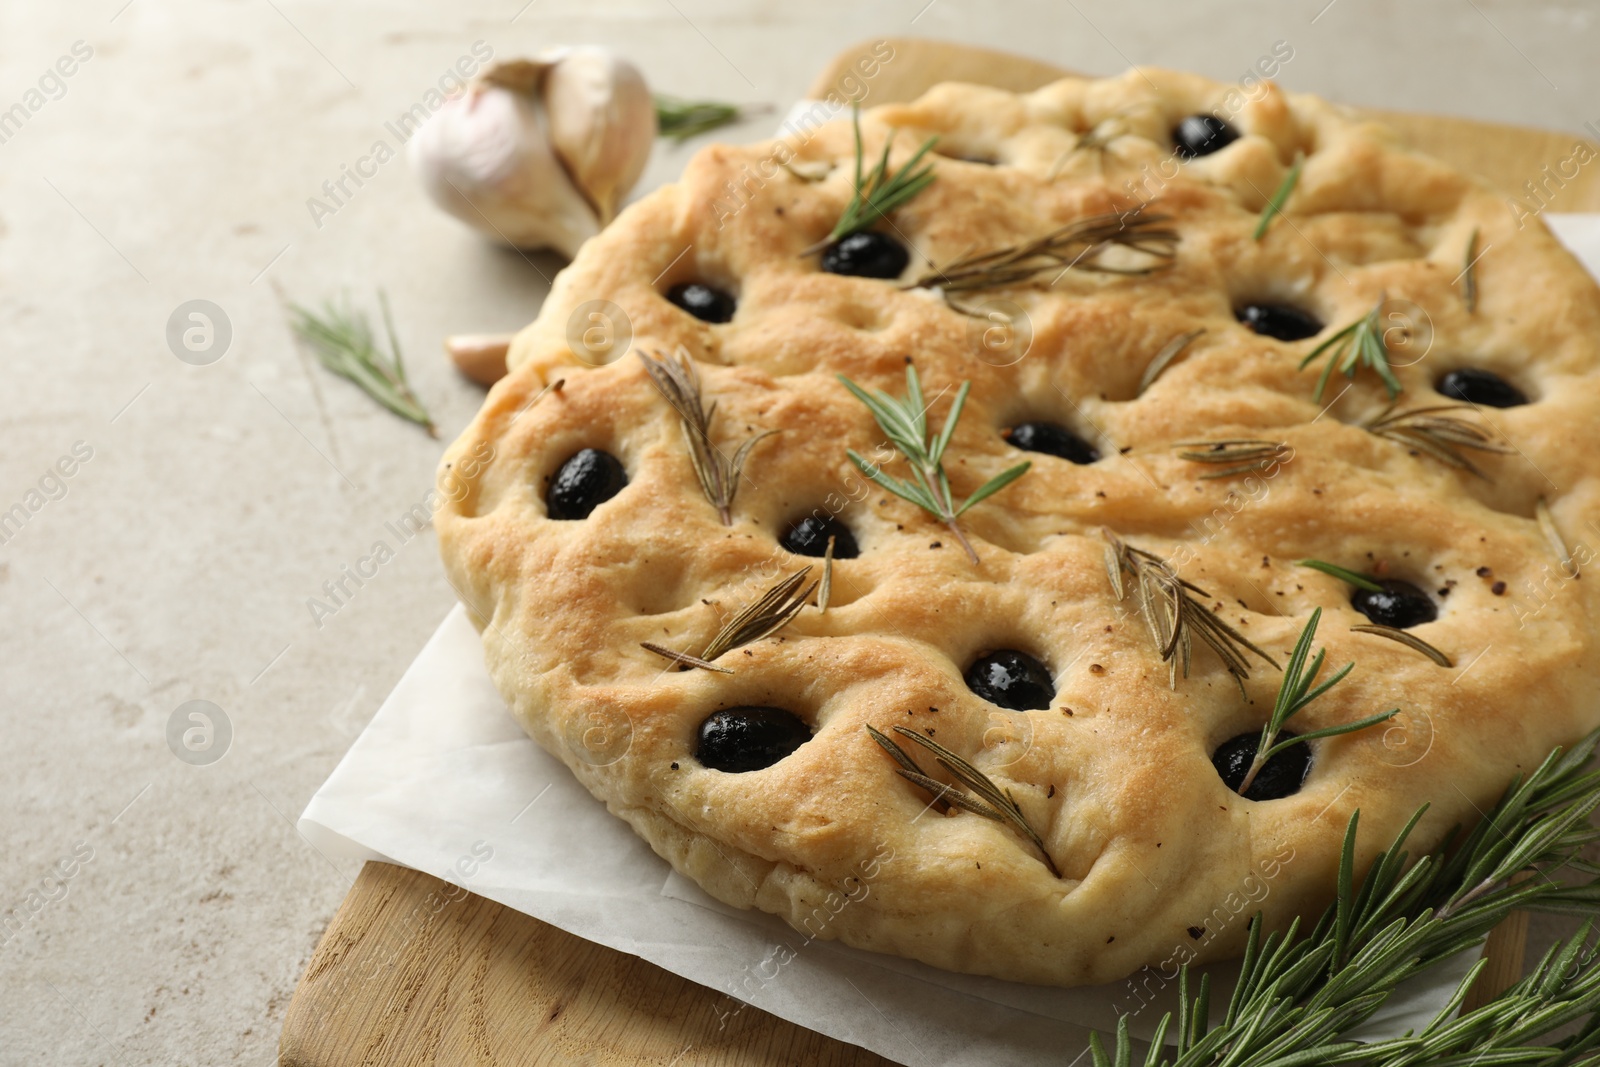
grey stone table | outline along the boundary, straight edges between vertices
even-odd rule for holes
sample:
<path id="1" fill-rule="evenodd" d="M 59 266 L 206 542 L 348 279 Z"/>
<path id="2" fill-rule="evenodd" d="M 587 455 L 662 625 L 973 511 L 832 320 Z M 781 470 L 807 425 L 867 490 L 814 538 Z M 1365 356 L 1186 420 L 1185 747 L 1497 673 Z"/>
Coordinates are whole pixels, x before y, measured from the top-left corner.
<path id="1" fill-rule="evenodd" d="M 869 36 L 921 34 L 1025 51 L 1079 70 L 1113 73 L 1131 62 L 1158 63 L 1236 79 L 1279 39 L 1295 49 L 1281 81 L 1346 101 L 1572 129 L 1600 118 L 1595 9 L 1581 2 L 1343 0 L 981 3 L 963 0 L 748 2 L 733 0 L 362 0 L 326 6 L 300 0 L 79 0 L 0 7 L 0 308 L 7 378 L 0 409 L 0 636 L 0 1064 L 271 1064 L 284 1007 L 313 946 L 356 872 L 327 861 L 297 835 L 292 821 L 452 603 L 428 532 L 402 541 L 386 525 L 424 499 L 441 445 L 310 364 L 292 345 L 279 303 L 347 292 L 370 308 L 377 287 L 389 292 L 416 384 L 449 437 L 471 417 L 481 394 L 446 366 L 437 343 L 446 332 L 514 329 L 533 316 L 559 261 L 494 250 L 423 203 L 400 159 L 387 162 L 316 219 L 306 203 L 394 134 L 384 124 L 414 104 L 478 40 L 507 57 L 559 42 L 599 41 L 625 50 L 663 91 L 785 106 L 838 47 Z M 394 554 L 332 614 L 316 619 L 306 604 L 382 540 Z M 169 346 L 168 321 L 189 301 L 211 301 L 216 333 Z M 200 729 L 188 701 L 210 701 L 215 732 L 169 746 L 169 726 Z M 691 150 L 660 148 L 643 187 L 674 176 Z M 765 119 L 732 135 L 763 134 Z"/>

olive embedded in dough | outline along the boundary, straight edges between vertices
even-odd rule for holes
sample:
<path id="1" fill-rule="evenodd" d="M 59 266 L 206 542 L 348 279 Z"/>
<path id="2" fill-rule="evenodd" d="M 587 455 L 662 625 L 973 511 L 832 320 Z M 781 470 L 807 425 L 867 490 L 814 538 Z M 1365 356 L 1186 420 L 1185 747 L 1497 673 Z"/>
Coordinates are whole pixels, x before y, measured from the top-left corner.
<path id="1" fill-rule="evenodd" d="M 1198 114 L 1185 117 L 1171 132 L 1175 154 L 1184 160 L 1211 154 L 1238 140 L 1239 133 L 1226 122 L 1213 115 Z"/>
<path id="2" fill-rule="evenodd" d="M 1495 373 L 1477 368 L 1461 368 L 1449 372 L 1440 378 L 1435 389 L 1444 396 L 1470 404 L 1499 408 L 1508 408 L 1528 404 L 1529 400 L 1525 393 Z"/>
<path id="3" fill-rule="evenodd" d="M 1382 589 L 1376 592 L 1356 588 L 1351 597 L 1352 606 L 1376 624 L 1402 629 L 1433 621 L 1437 618 L 1437 606 L 1424 590 L 1406 581 L 1390 579 L 1378 582 Z"/>
<path id="4" fill-rule="evenodd" d="M 1095 463 L 1100 457 L 1099 451 L 1070 430 L 1058 424 L 1044 421 L 1028 421 L 1016 425 L 1001 434 L 1012 446 L 1022 450 L 1052 455 L 1080 465 Z"/>
<path id="5" fill-rule="evenodd" d="M 667 291 L 667 300 L 696 318 L 712 324 L 723 324 L 731 320 L 736 309 L 735 297 L 725 291 L 697 282 L 678 284 Z"/>
<path id="6" fill-rule="evenodd" d="M 826 554 L 828 540 L 830 536 L 834 538 L 833 558 L 838 559 L 851 559 L 859 556 L 859 546 L 849 527 L 834 517 L 821 517 L 809 515 L 791 525 L 780 539 L 781 547 L 794 554 L 820 558 Z"/>
<path id="7" fill-rule="evenodd" d="M 898 278 L 909 262 L 909 253 L 903 244 L 892 236 L 878 232 L 868 231 L 850 234 L 827 246 L 822 253 L 821 269 L 826 272 L 843 275 L 883 279 Z"/>
<path id="8" fill-rule="evenodd" d="M 980 697 L 1001 707 L 1016 711 L 1048 709 L 1055 695 L 1055 688 L 1049 671 L 1039 660 L 1023 652 L 1008 649 L 991 652 L 978 658 L 965 672 L 965 680 L 971 690 Z"/>
<path id="9" fill-rule="evenodd" d="M 586 448 L 573 455 L 562 464 L 553 478 L 546 497 L 547 511 L 550 518 L 560 520 L 580 520 L 586 518 L 600 504 L 612 498 L 626 486 L 628 480 L 624 467 L 614 455 L 592 448 Z"/>
<path id="10" fill-rule="evenodd" d="M 695 758 L 707 768 L 730 773 L 743 773 L 764 769 L 784 759 L 812 737 L 810 727 L 794 713 L 780 708 L 764 706 L 740 706 L 717 711 L 706 718 L 699 727 Z"/>
<path id="11" fill-rule="evenodd" d="M 1319 333 L 1323 327 L 1321 321 L 1303 310 L 1287 305 L 1265 304 L 1247 304 L 1238 308 L 1235 313 L 1237 320 L 1257 334 L 1288 342 L 1306 339 Z"/>
<path id="12" fill-rule="evenodd" d="M 1274 755 L 1265 763 L 1247 791 L 1241 794 L 1245 799 L 1258 801 L 1282 798 L 1299 791 L 1309 771 L 1312 756 L 1309 744 L 1302 743 L 1288 748 Z M 1236 735 L 1218 747 L 1212 758 L 1213 765 L 1226 785 L 1237 793 L 1257 752 L 1261 737 L 1259 731 Z M 1297 735 L 1284 729 L 1277 736 L 1276 742 L 1291 740 Z"/>

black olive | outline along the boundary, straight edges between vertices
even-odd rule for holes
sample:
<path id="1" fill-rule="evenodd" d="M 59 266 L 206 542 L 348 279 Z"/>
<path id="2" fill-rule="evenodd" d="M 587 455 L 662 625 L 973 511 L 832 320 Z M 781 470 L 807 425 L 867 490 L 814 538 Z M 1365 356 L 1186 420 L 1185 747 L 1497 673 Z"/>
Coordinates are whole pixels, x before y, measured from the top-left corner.
<path id="1" fill-rule="evenodd" d="M 587 447 L 567 459 L 556 472 L 546 496 L 547 512 L 550 518 L 560 520 L 578 520 L 587 518 L 594 508 L 614 496 L 626 486 L 628 479 L 621 462 L 611 454 Z"/>
<path id="2" fill-rule="evenodd" d="M 717 711 L 706 718 L 699 727 L 695 758 L 708 768 L 731 773 L 742 773 L 764 769 L 782 760 L 811 738 L 811 730 L 798 716 L 784 709 L 764 706 L 742 706 Z"/>
<path id="3" fill-rule="evenodd" d="M 1236 309 L 1236 319 L 1256 333 L 1284 341 L 1292 342 L 1311 337 L 1323 330 L 1323 324 L 1312 315 L 1292 306 L 1267 304 L 1249 304 Z"/>
<path id="4" fill-rule="evenodd" d="M 1433 601 L 1425 591 L 1408 582 L 1392 579 L 1379 581 L 1382 591 L 1376 592 L 1356 588 L 1351 597 L 1352 606 L 1376 624 L 1402 629 L 1433 621 L 1437 618 L 1437 609 Z"/>
<path id="5" fill-rule="evenodd" d="M 1033 657 L 1015 650 L 999 650 L 980 657 L 966 671 L 965 680 L 970 689 L 980 697 L 1001 707 L 1017 711 L 1049 708 L 1055 695 L 1055 688 L 1049 672 L 1042 663 Z"/>
<path id="6" fill-rule="evenodd" d="M 1527 404 L 1529 400 L 1522 391 L 1498 375 L 1488 371 L 1475 368 L 1463 368 L 1446 373 L 1437 383 L 1436 390 L 1444 396 L 1467 403 L 1498 408 L 1508 408 Z"/>
<path id="7" fill-rule="evenodd" d="M 1098 450 L 1066 428 L 1054 423 L 1039 421 L 1022 422 L 1002 433 L 1012 446 L 1023 450 L 1042 453 L 1065 459 L 1075 464 L 1084 465 L 1096 462 L 1100 457 Z"/>
<path id="8" fill-rule="evenodd" d="M 735 299 L 724 291 L 696 282 L 675 285 L 666 294 L 667 300 L 700 320 L 715 324 L 726 323 L 732 318 L 736 307 Z"/>
<path id="9" fill-rule="evenodd" d="M 905 269 L 909 261 L 909 253 L 903 244 L 892 236 L 874 231 L 852 233 L 827 246 L 822 252 L 821 267 L 823 271 L 843 275 L 884 279 L 896 279 Z"/>
<path id="10" fill-rule="evenodd" d="M 1254 801 L 1277 799 L 1299 791 L 1310 769 L 1312 755 L 1309 744 L 1302 743 L 1288 748 L 1271 757 L 1262 768 L 1242 797 Z M 1213 766 L 1228 787 L 1237 792 L 1257 752 L 1260 740 L 1259 731 L 1236 736 L 1220 745 L 1212 757 Z M 1290 740 L 1297 735 L 1284 729 L 1278 733 L 1275 743 Z"/>
<path id="11" fill-rule="evenodd" d="M 801 555 L 822 558 L 825 554 L 828 540 L 831 535 L 835 539 L 833 555 L 835 559 L 851 559 L 859 556 L 859 547 L 850 529 L 834 517 L 821 518 L 811 514 L 792 524 L 780 539 L 780 544 L 789 552 Z"/>
<path id="12" fill-rule="evenodd" d="M 1213 153 L 1236 141 L 1240 135 L 1229 124 L 1212 115 L 1192 115 L 1183 119 L 1172 132 L 1175 152 L 1181 159 L 1189 159 Z"/>

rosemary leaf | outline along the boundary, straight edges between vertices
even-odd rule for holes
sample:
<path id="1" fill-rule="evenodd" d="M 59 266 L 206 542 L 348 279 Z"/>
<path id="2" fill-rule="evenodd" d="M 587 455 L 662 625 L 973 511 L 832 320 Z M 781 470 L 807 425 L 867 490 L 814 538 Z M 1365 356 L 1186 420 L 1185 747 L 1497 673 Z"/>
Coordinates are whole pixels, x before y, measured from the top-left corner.
<path id="1" fill-rule="evenodd" d="M 1302 370 L 1327 352 L 1327 361 L 1314 394 L 1316 401 L 1321 401 L 1328 382 L 1336 368 L 1352 380 L 1361 366 L 1371 368 L 1381 379 L 1391 399 L 1397 397 L 1403 389 L 1391 366 L 1381 316 L 1384 300 L 1380 300 L 1364 317 L 1345 327 L 1317 346 L 1299 365 Z"/>
<path id="2" fill-rule="evenodd" d="M 1204 327 L 1175 336 L 1162 347 L 1147 367 L 1141 378 L 1136 395 L 1142 395 L 1177 357 L 1195 340 L 1206 332 Z"/>
<path id="3" fill-rule="evenodd" d="M 651 642 L 641 642 L 640 645 L 648 651 L 686 667 L 695 667 L 720 673 L 731 674 L 735 673 L 730 669 L 718 666 L 706 660 L 684 653 L 669 649 Z"/>
<path id="4" fill-rule="evenodd" d="M 1251 240 L 1260 241 L 1266 233 L 1274 216 L 1281 213 L 1285 204 L 1291 195 L 1299 180 L 1305 160 L 1304 153 L 1297 153 L 1295 161 L 1270 201 L 1261 214 Z"/>
<path id="5" fill-rule="evenodd" d="M 1475 313 L 1477 309 L 1478 295 L 1476 276 L 1476 262 L 1478 258 L 1477 250 L 1480 232 L 1476 226 L 1472 231 L 1466 247 L 1462 274 L 1463 280 L 1463 296 L 1465 307 L 1469 313 Z"/>
<path id="6" fill-rule="evenodd" d="M 1545 498 L 1541 496 L 1537 501 L 1535 507 L 1536 520 L 1559 560 L 1562 573 L 1571 579 L 1580 575 L 1580 567 L 1572 555 L 1555 523 Z"/>
<path id="7" fill-rule="evenodd" d="M 772 586 L 755 601 L 736 612 L 717 632 L 699 656 L 678 652 L 649 643 L 640 643 L 648 650 L 680 664 L 682 668 L 695 667 L 733 673 L 729 669 L 716 667 L 713 662 L 728 651 L 763 639 L 775 633 L 798 615 L 818 585 L 814 582 L 801 593 L 800 588 L 812 568 L 808 564 Z"/>
<path id="8" fill-rule="evenodd" d="M 1029 823 L 1009 790 L 1003 790 L 964 758 L 937 742 L 913 730 L 900 726 L 893 727 L 894 732 L 928 750 L 939 765 L 973 795 L 968 796 L 929 776 L 901 746 L 869 724 L 866 728 L 874 741 L 894 759 L 902 776 L 929 791 L 937 803 L 944 802 L 989 819 L 1010 824 L 1036 847 L 1052 874 L 1059 878 L 1060 874 L 1042 839 Z"/>
<path id="9" fill-rule="evenodd" d="M 1452 467 L 1488 480 L 1487 476 L 1461 452 L 1463 448 L 1506 455 L 1510 449 L 1494 441 L 1491 433 L 1480 425 L 1449 413 L 1474 413 L 1474 409 L 1466 405 L 1437 405 L 1400 411 L 1393 402 L 1363 426 L 1370 432 L 1426 454 Z"/>
<path id="10" fill-rule="evenodd" d="M 421 426 L 433 437 L 439 437 L 436 426 L 408 382 L 386 294 L 381 289 L 378 295 L 390 351 L 388 358 L 379 349 L 366 315 L 350 308 L 346 302 L 326 301 L 320 313 L 293 303 L 288 306 L 291 327 L 298 339 L 309 346 L 326 369 L 354 383 L 382 406 L 399 416 Z"/>
<path id="11" fill-rule="evenodd" d="M 811 254 L 848 235 L 866 230 L 927 188 L 935 179 L 932 163 L 922 164 L 922 160 L 938 141 L 937 137 L 929 137 L 898 170 L 890 171 L 889 159 L 896 132 L 892 130 L 885 141 L 881 157 L 869 172 L 863 175 L 864 150 L 861 136 L 859 104 L 852 104 L 852 120 L 854 135 L 854 183 L 852 197 L 827 237 L 800 252 L 802 256 Z"/>
<path id="12" fill-rule="evenodd" d="M 716 404 L 708 409 L 704 407 L 699 376 L 687 352 L 680 347 L 672 359 L 653 357 L 641 352 L 637 353 L 656 388 L 678 413 L 690 460 L 707 498 L 717 510 L 723 525 L 732 525 L 731 510 L 749 452 L 762 440 L 781 431 L 763 430 L 747 439 L 738 447 L 731 459 L 711 441 L 710 432 Z"/>
<path id="13" fill-rule="evenodd" d="M 1313 559 L 1303 559 L 1298 561 L 1297 565 L 1320 571 L 1365 591 L 1374 593 L 1383 592 L 1383 586 L 1372 576 L 1352 571 L 1325 561 Z"/>
<path id="14" fill-rule="evenodd" d="M 1222 479 L 1250 472 L 1266 473 L 1293 457 L 1293 449 L 1286 443 L 1255 439 L 1227 439 L 1218 441 L 1182 442 L 1173 447 L 1189 450 L 1179 452 L 1179 458 L 1193 462 L 1221 465 L 1226 465 L 1224 469 L 1200 475 L 1201 480 Z"/>
<path id="15" fill-rule="evenodd" d="M 1426 656 L 1442 667 L 1453 668 L 1454 664 L 1450 657 L 1429 643 L 1404 630 L 1378 624 L 1363 624 L 1350 627 L 1351 631 L 1379 636 L 1405 645 Z"/>
<path id="16" fill-rule="evenodd" d="M 1027 461 L 1007 469 L 979 487 L 957 506 L 942 461 L 970 389 L 970 382 L 963 382 L 938 434 L 930 438 L 921 383 L 914 364 L 906 364 L 906 399 L 898 400 L 881 391 L 869 392 L 841 374 L 840 382 L 866 406 L 889 441 L 909 461 L 915 483 L 893 477 L 848 448 L 848 458 L 866 477 L 898 496 L 928 511 L 950 529 L 975 565 L 980 559 L 955 520 L 972 506 L 1016 480 L 1032 466 Z"/>
<path id="17" fill-rule="evenodd" d="M 1326 649 L 1319 649 L 1314 659 L 1310 657 L 1310 650 L 1323 609 L 1317 607 L 1302 632 L 1285 667 L 1273 711 L 1263 729 L 1256 754 L 1237 791 L 1241 795 L 1245 794 L 1262 768 L 1271 757 L 1295 744 L 1356 731 L 1387 720 L 1400 712 L 1398 708 L 1355 721 L 1302 734 L 1286 741 L 1275 743 L 1277 736 L 1290 719 L 1348 675 L 1354 667 L 1354 663 L 1348 664 L 1319 685 L 1312 686 L 1325 663 Z"/>
<path id="18" fill-rule="evenodd" d="M 1108 530 L 1101 531 L 1106 540 L 1106 564 L 1113 591 L 1119 601 L 1125 598 L 1124 573 L 1131 579 L 1140 614 L 1163 661 L 1169 663 L 1169 684 L 1176 689 L 1179 666 L 1187 679 L 1192 661 L 1192 636 L 1199 636 L 1214 652 L 1243 690 L 1243 681 L 1250 676 L 1244 651 L 1252 652 L 1273 667 L 1279 666 L 1271 657 L 1194 598 L 1195 594 L 1209 600 L 1210 594 L 1179 577 L 1176 571 L 1161 557 L 1126 544 Z"/>
<path id="19" fill-rule="evenodd" d="M 1034 284 L 1046 275 L 1052 275 L 1046 288 L 1072 269 L 1127 275 L 1145 275 L 1167 267 L 1174 258 L 1179 233 L 1163 226 L 1171 216 L 1146 213 L 1148 205 L 1143 203 L 1125 210 L 1085 217 L 1060 227 L 1040 237 L 984 253 L 963 257 L 916 280 L 909 288 L 936 288 L 948 294 Z M 1124 247 L 1150 256 L 1156 262 L 1144 267 L 1114 268 L 1098 263 L 1098 257 L 1111 247 Z"/>
<path id="20" fill-rule="evenodd" d="M 654 100 L 659 134 L 680 143 L 699 134 L 748 118 L 755 111 L 724 102 L 691 100 L 665 94 L 654 94 Z"/>
<path id="21" fill-rule="evenodd" d="M 823 571 L 818 596 L 818 612 L 825 614 L 830 600 L 832 575 L 836 535 L 829 534 L 823 559 Z"/>

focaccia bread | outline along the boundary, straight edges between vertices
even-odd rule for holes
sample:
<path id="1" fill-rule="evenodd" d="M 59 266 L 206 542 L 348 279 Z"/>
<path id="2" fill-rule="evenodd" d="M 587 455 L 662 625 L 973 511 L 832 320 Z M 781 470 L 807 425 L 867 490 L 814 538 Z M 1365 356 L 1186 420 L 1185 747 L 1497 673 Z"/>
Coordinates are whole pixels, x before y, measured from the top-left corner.
<path id="1" fill-rule="evenodd" d="M 525 729 L 676 868 L 723 902 L 777 913 L 803 933 L 963 971 L 1062 985 L 1111 981 L 1140 967 L 1234 955 L 1257 908 L 1272 928 L 1328 903 L 1348 818 L 1359 808 L 1361 865 L 1425 803 L 1413 849 L 1486 811 L 1512 776 L 1600 723 L 1600 580 L 1576 580 L 1600 521 L 1600 290 L 1536 219 L 1518 221 L 1494 192 L 1333 105 L 1265 85 L 1252 101 L 1202 77 L 1146 69 L 1103 80 L 1066 79 L 1026 95 L 955 83 L 859 117 L 868 168 L 894 130 L 891 171 L 933 134 L 932 183 L 895 209 L 849 256 L 823 243 L 853 196 L 856 148 L 849 118 L 765 144 L 704 148 L 678 181 L 634 203 L 563 271 L 476 419 L 444 457 L 437 524 L 448 574 L 480 627 L 494 680 Z M 900 398 L 912 362 L 939 427 L 964 381 L 971 391 L 943 461 L 957 501 L 1024 459 L 1032 469 L 960 516 L 958 530 L 865 478 L 846 449 L 906 480 L 909 467 L 841 377 Z M 1289 650 L 1317 607 L 1329 666 L 1355 669 L 1289 723 L 1302 734 L 1399 707 L 1388 723 L 1296 746 L 1242 797 L 1222 775 L 1271 712 Z M 1111 539 L 1161 560 L 1192 587 L 1187 609 L 1212 613 L 1265 655 L 1244 649 L 1242 679 L 1199 639 L 1187 669 L 1157 646 L 1129 574 L 1120 599 L 1107 570 Z M 972 289 L 939 282 L 957 263 L 1108 214 L 1169 233 L 1138 247 L 1080 248 L 1055 271 Z M 714 413 L 709 442 L 726 458 L 755 436 L 725 522 L 698 479 L 683 421 L 641 361 L 683 353 Z M 781 630 L 684 669 L 643 644 L 700 657 L 724 623 L 804 565 L 820 580 L 825 534 L 835 540 L 826 611 L 817 592 Z M 895 726 L 932 738 L 1009 794 L 1039 842 L 908 780 L 868 726 L 897 741 L 932 779 L 971 794 Z M 1379 594 L 1298 563 L 1321 559 L 1379 583 Z M 893 278 L 835 274 L 820 264 L 894 271 L 898 247 L 909 259 Z M 1379 369 L 1360 361 L 1375 343 L 1400 392 L 1395 410 Z M 1424 644 L 1355 629 L 1383 622 Z M 1280 189 L 1284 210 L 1253 236 Z"/>

